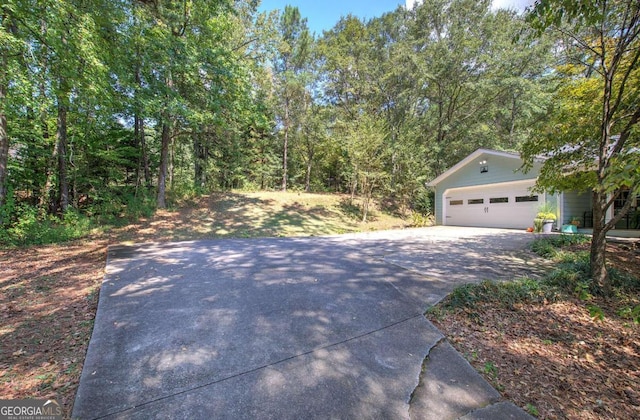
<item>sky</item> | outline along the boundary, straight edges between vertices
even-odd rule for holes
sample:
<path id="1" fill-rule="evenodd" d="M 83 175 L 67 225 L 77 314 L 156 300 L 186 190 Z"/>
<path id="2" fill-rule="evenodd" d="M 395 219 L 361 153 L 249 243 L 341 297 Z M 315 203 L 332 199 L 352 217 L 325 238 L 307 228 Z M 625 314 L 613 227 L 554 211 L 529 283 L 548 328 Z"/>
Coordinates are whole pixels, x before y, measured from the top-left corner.
<path id="1" fill-rule="evenodd" d="M 329 30 L 338 22 L 341 16 L 345 16 L 350 13 L 360 18 L 370 19 L 394 10 L 400 5 L 412 6 L 416 0 L 262 0 L 259 10 L 266 11 L 277 9 L 283 10 L 286 5 L 298 6 L 302 16 L 307 18 L 310 30 L 320 36 L 323 30 Z M 493 0 L 493 8 L 511 8 L 520 11 L 534 2 L 531 0 Z"/>

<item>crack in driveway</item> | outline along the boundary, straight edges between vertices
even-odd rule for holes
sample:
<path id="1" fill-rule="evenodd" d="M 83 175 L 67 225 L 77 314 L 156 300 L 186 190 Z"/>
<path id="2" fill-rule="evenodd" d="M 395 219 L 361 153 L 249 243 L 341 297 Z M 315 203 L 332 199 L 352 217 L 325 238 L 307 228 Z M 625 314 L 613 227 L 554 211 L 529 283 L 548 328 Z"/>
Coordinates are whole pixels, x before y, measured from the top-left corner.
<path id="1" fill-rule="evenodd" d="M 260 371 L 272 367 L 325 350 L 329 350 L 335 347 L 350 343 L 394 327 L 405 322 L 423 317 L 423 314 L 417 314 L 409 318 L 401 320 L 372 331 L 348 338 L 339 342 L 333 343 L 301 353 L 248 370 L 240 372 L 217 380 L 196 385 L 190 387 L 182 390 L 143 402 L 134 406 L 127 407 L 119 410 L 110 412 L 95 418 L 96 419 L 102 419 L 137 409 L 174 397 L 192 392 L 233 379 Z M 376 360 L 381 364 L 385 364 L 384 360 Z"/>
<path id="2" fill-rule="evenodd" d="M 411 418 L 411 412 L 410 408 L 417 398 L 417 389 L 424 386 L 424 375 L 426 371 L 431 351 L 438 346 L 447 338 L 443 336 L 432 346 L 428 350 L 422 361 L 417 383 L 416 386 L 411 393 L 409 397 L 408 403 L 409 407 L 409 418 Z"/>
<path id="3" fill-rule="evenodd" d="M 422 316 L 424 309 L 449 293 L 456 285 L 481 279 L 483 261 L 478 261 L 488 240 L 505 242 L 503 248 L 521 249 L 527 238 L 512 232 L 489 232 L 472 240 L 420 236 L 434 229 L 370 235 L 316 238 L 197 241 L 163 244 L 149 244 L 111 249 L 94 328 L 74 408 L 74 417 L 89 418 L 113 417 L 150 418 L 162 413 L 170 417 L 209 418 L 212 412 L 223 418 L 254 417 L 291 418 L 303 413 L 324 417 L 408 417 L 407 405 L 414 415 L 422 400 L 420 372 L 426 348 L 430 362 L 443 346 L 442 334 Z"/>

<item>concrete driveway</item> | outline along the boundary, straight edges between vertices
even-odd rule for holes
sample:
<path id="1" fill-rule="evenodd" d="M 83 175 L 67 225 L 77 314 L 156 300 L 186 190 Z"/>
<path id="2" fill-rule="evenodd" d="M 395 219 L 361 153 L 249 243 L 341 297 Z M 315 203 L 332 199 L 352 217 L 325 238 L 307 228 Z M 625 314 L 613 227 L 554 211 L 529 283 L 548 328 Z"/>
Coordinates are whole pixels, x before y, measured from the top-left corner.
<path id="1" fill-rule="evenodd" d="M 526 414 L 509 403 L 500 402 L 500 397 L 448 344 L 439 331 L 422 316 L 425 310 L 460 284 L 488 279 L 505 279 L 541 273 L 539 263 L 525 248 L 533 235 L 517 231 L 439 227 L 432 228 L 315 238 L 198 241 L 110 248 L 97 316 L 73 412 L 77 418 L 353 418 L 494 418 L 498 417 L 527 418 Z"/>

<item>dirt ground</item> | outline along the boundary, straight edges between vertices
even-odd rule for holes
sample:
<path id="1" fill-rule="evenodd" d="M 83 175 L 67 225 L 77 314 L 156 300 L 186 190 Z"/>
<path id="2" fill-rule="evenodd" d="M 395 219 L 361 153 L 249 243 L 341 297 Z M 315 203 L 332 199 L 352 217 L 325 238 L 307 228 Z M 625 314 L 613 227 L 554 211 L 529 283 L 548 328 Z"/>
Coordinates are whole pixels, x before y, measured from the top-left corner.
<path id="1" fill-rule="evenodd" d="M 160 210 L 152 217 L 78 241 L 63 244 L 0 250 L 0 399 L 45 398 L 55 399 L 63 408 L 66 418 L 70 416 L 97 308 L 100 285 L 104 274 L 107 245 L 121 243 L 166 241 L 207 238 L 278 236 L 309 236 L 403 227 L 407 224 L 401 218 L 378 211 L 373 213 L 365 225 L 359 222 L 356 208 L 348 202 L 348 197 L 331 194 L 260 192 L 256 193 L 221 193 L 203 197 L 176 210 Z"/>
<path id="2" fill-rule="evenodd" d="M 280 203 L 273 197 L 238 196 L 236 203 L 226 204 L 218 197 L 175 212 L 164 211 L 147 220 L 83 240 L 65 244 L 0 250 L 0 399 L 31 398 L 53 398 L 59 402 L 69 418 L 92 328 L 105 264 L 106 249 L 109 244 L 138 241 L 159 241 L 200 237 L 296 235 L 310 229 L 311 234 L 337 233 L 355 228 L 353 222 L 334 214 L 333 203 L 325 208 L 320 204 L 297 199 L 294 203 Z M 607 312 L 603 321 L 594 322 L 583 302 L 576 299 L 547 305 L 520 307 L 508 312 L 489 307 L 476 307 L 477 316 L 461 313 L 437 321 L 438 327 L 506 397 L 531 412 L 536 410 L 540 418 L 640 418 L 640 344 L 638 340 L 639 326 L 616 316 L 615 304 L 596 302 Z M 640 257 L 636 251 L 613 246 L 608 250 L 611 261 L 640 275 Z M 366 230 L 397 227 L 401 220 L 378 216 L 378 224 L 367 225 Z M 273 199 L 270 210 L 256 208 Z M 258 219 L 258 228 L 247 229 Z M 332 231 L 325 226 L 333 223 Z"/>
<path id="3" fill-rule="evenodd" d="M 98 293 L 104 270 L 107 240 L 88 240 L 69 244 L 34 247 L 23 249 L 0 250 L 0 311 L 2 319 L 0 330 L 0 399 L 47 398 L 58 400 L 69 417 L 88 344 L 97 307 Z"/>
<path id="4" fill-rule="evenodd" d="M 486 303 L 442 317 L 430 318 L 449 340 L 486 379 L 508 399 L 537 417 L 547 419 L 640 419 L 640 326 L 618 315 L 620 309 L 630 304 L 640 305 L 640 297 L 634 302 L 622 302 L 615 300 L 594 299 L 586 301 L 574 297 L 551 303 L 515 305 L 510 310 Z M 618 268 L 640 277 L 640 252 L 627 245 L 608 244 L 608 261 Z M 603 320 L 597 320 L 589 310 L 590 304 L 603 310 Z"/>

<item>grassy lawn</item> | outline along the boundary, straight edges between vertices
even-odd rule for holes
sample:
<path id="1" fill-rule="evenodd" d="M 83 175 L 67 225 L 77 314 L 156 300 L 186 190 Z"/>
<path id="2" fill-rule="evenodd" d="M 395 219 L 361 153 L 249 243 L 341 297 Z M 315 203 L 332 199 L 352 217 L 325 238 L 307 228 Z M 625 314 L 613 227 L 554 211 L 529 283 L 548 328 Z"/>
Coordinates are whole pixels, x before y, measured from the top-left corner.
<path id="1" fill-rule="evenodd" d="M 397 216 L 375 209 L 366 224 L 360 223 L 357 208 L 344 195 L 267 192 L 253 193 L 218 193 L 181 204 L 176 209 L 159 211 L 155 215 L 121 227 L 100 230 L 88 237 L 68 243 L 5 249 L 0 249 L 0 356 L 0 399 L 54 398 L 63 406 L 66 416 L 70 415 L 96 312 L 100 285 L 103 278 L 107 245 L 122 243 L 237 237 L 311 236 L 405 227 L 407 222 Z"/>

